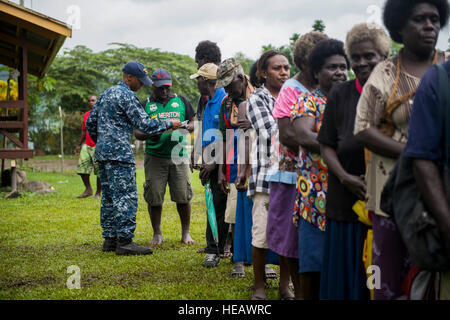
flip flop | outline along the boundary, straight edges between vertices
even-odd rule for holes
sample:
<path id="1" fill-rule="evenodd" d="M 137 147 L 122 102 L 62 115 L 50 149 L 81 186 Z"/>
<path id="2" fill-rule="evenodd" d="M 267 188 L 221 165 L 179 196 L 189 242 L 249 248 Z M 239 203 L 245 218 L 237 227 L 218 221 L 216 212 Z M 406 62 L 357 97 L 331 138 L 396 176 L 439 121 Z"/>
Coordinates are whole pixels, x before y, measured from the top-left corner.
<path id="1" fill-rule="evenodd" d="M 219 266 L 220 260 L 219 256 L 215 254 L 207 254 L 205 258 L 205 260 L 202 265 L 203 266 L 207 268 L 214 268 Z"/>
<path id="2" fill-rule="evenodd" d="M 221 259 L 226 259 L 234 257 L 232 256 L 234 255 L 230 252 L 224 252 L 226 253 L 222 254 L 219 255 Z"/>
<path id="3" fill-rule="evenodd" d="M 198 249 L 197 253 L 202 254 L 206 252 L 206 248 L 202 248 Z"/>
<path id="4" fill-rule="evenodd" d="M 245 271 L 243 265 L 235 265 L 235 266 L 231 272 L 231 276 L 234 278 L 245 278 L 246 276 Z"/>
<path id="5" fill-rule="evenodd" d="M 294 296 L 293 295 L 285 296 L 281 296 L 279 293 L 279 300 L 283 301 L 287 301 L 296 300 Z"/>
<path id="6" fill-rule="evenodd" d="M 254 291 L 254 286 L 252 286 L 254 285 L 250 286 L 246 289 L 249 291 Z M 270 285 L 267 283 L 265 283 L 265 289 L 270 289 Z"/>
<path id="7" fill-rule="evenodd" d="M 265 268 L 265 275 L 266 279 L 276 279 L 278 278 L 278 274 L 269 266 L 266 265 Z"/>
<path id="8" fill-rule="evenodd" d="M 251 295 L 253 296 L 249 299 L 252 301 L 262 301 L 267 300 L 267 297 L 262 297 L 254 295 Z"/>
<path id="9" fill-rule="evenodd" d="M 291 301 L 292 299 L 292 301 L 296 300 L 295 297 L 283 297 L 285 298 L 280 298 L 281 301 Z"/>

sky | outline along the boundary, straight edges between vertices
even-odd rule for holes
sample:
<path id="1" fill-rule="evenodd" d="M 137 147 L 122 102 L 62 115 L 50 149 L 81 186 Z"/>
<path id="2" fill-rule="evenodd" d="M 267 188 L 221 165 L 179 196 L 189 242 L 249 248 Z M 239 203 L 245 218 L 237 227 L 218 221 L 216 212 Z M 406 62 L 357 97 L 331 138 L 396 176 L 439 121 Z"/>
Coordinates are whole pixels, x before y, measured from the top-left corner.
<path id="1" fill-rule="evenodd" d="M 72 25 L 74 35 L 64 43 L 64 48 L 72 48 L 77 45 L 85 45 L 96 52 L 110 48 L 110 43 L 117 42 L 128 43 L 140 47 L 148 47 L 188 55 L 194 58 L 196 45 L 203 40 L 210 40 L 218 43 L 224 60 L 240 51 L 252 59 L 257 59 L 261 53 L 261 46 L 269 44 L 279 46 L 289 44 L 289 38 L 295 33 L 303 34 L 311 31 L 315 20 L 323 20 L 326 26 L 326 32 L 329 36 L 344 41 L 347 33 L 353 25 L 365 22 L 381 22 L 382 8 L 385 0 L 217 0 L 42 0 L 25 0 L 25 5 L 39 12 Z M 448 26 L 441 31 L 438 46 L 441 50 L 447 50 L 450 31 Z"/>

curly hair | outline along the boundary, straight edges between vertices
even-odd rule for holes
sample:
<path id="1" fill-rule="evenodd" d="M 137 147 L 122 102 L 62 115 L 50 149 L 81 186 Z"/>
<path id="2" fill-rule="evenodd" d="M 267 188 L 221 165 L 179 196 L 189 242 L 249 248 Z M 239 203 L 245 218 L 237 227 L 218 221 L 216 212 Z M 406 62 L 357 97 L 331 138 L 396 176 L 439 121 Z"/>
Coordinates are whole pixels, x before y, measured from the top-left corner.
<path id="1" fill-rule="evenodd" d="M 293 49 L 293 59 L 295 64 L 299 70 L 303 71 L 301 67 L 302 64 L 307 64 L 309 56 L 316 44 L 323 40 L 329 39 L 327 35 L 321 32 L 317 31 L 312 31 L 300 37 L 296 42 Z"/>
<path id="2" fill-rule="evenodd" d="M 313 75 L 317 73 L 321 70 L 325 63 L 328 58 L 335 55 L 340 55 L 344 57 L 347 63 L 347 68 L 350 69 L 350 64 L 344 50 L 344 42 L 334 39 L 329 39 L 327 40 L 323 40 L 316 45 L 312 51 L 309 57 L 310 72 Z"/>
<path id="3" fill-rule="evenodd" d="M 221 51 L 217 44 L 208 40 L 199 43 L 196 49 L 195 48 L 196 53 L 195 57 L 196 61 L 204 59 L 209 63 L 220 64 L 221 62 Z"/>
<path id="4" fill-rule="evenodd" d="M 375 49 L 380 55 L 385 57 L 389 57 L 391 49 L 391 40 L 381 26 L 374 24 L 370 25 L 366 23 L 362 23 L 354 26 L 348 33 L 346 39 L 345 47 L 345 51 L 348 57 L 352 56 L 351 55 L 351 49 L 353 45 L 359 43 L 363 42 L 368 41 L 372 42 L 375 47 Z"/>
<path id="5" fill-rule="evenodd" d="M 260 83 L 264 83 L 263 72 L 267 71 L 269 66 L 269 60 L 273 57 L 279 55 L 281 55 L 285 57 L 289 60 L 289 58 L 283 53 L 279 51 L 275 50 L 267 50 L 269 51 L 265 51 L 259 59 L 257 65 L 257 70 L 256 75 L 259 80 Z"/>
<path id="6" fill-rule="evenodd" d="M 399 32 L 406 24 L 410 16 L 414 6 L 421 3 L 428 3 L 433 5 L 439 10 L 441 30 L 447 25 L 449 17 L 449 5 L 447 0 L 387 0 L 384 7 L 383 20 L 385 25 L 389 32 L 392 39 L 398 43 L 402 43 L 403 40 Z"/>

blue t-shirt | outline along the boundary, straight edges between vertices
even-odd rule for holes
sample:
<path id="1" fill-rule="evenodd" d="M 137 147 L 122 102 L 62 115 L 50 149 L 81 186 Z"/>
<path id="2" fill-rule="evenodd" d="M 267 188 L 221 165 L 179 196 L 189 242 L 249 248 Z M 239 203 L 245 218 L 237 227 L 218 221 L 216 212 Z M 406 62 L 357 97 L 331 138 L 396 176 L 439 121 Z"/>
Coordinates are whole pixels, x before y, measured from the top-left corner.
<path id="1" fill-rule="evenodd" d="M 443 120 L 441 116 L 441 103 L 439 95 L 439 85 L 438 74 L 435 68 L 431 67 L 423 77 L 416 94 L 414 104 L 411 111 L 411 117 L 409 125 L 409 132 L 408 141 L 405 152 L 405 156 L 416 159 L 433 160 L 431 161 L 441 160 L 443 156 L 443 149 L 444 131 Z M 450 60 L 443 65 L 450 79 Z"/>
<path id="2" fill-rule="evenodd" d="M 281 92 L 287 87 L 291 87 L 296 89 L 301 92 L 309 92 L 309 90 L 301 84 L 298 80 L 291 78 L 285 82 L 280 91 Z"/>
<path id="3" fill-rule="evenodd" d="M 214 96 L 207 104 L 204 111 L 203 116 L 203 122 L 202 126 L 203 130 L 202 135 L 202 147 L 206 147 L 215 141 L 216 136 L 218 135 L 219 130 L 219 115 L 222 102 L 227 95 L 224 89 L 220 87 L 216 92 Z"/>

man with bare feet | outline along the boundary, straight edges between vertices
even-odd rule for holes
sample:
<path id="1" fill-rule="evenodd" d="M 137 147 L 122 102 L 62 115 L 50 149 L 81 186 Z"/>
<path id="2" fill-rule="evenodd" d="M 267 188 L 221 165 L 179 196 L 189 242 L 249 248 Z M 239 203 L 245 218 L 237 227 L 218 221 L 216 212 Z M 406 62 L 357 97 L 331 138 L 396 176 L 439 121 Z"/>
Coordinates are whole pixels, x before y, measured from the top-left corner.
<path id="1" fill-rule="evenodd" d="M 154 136 L 144 134 L 136 129 L 135 134 L 137 139 L 146 141 L 146 156 L 144 165 L 146 180 L 144 187 L 144 197 L 148 204 L 148 210 L 150 215 L 154 236 L 149 245 L 154 246 L 162 245 L 163 239 L 161 224 L 161 216 L 167 185 L 169 185 L 171 200 L 177 204 L 177 210 L 180 217 L 182 229 L 182 243 L 189 245 L 196 244 L 190 235 L 190 225 L 191 207 L 190 202 L 193 196 L 193 191 L 190 180 L 189 155 L 186 149 L 187 143 L 186 138 L 181 131 Z M 159 69 L 152 75 L 153 87 L 153 94 L 146 100 L 142 104 L 150 118 L 163 121 L 172 120 L 178 120 L 187 124 L 185 134 L 193 132 L 194 128 L 193 120 L 196 112 L 187 98 L 172 93 L 172 76 L 167 70 Z"/>
<path id="2" fill-rule="evenodd" d="M 90 179 L 90 175 L 93 170 L 97 178 L 97 191 L 94 198 L 99 199 L 101 198 L 101 185 L 100 180 L 98 176 L 98 165 L 95 164 L 94 157 L 96 144 L 93 142 L 86 129 L 86 121 L 88 118 L 94 105 L 95 105 L 97 101 L 97 97 L 95 95 L 91 95 L 88 100 L 90 109 L 84 116 L 83 123 L 80 140 L 74 151 L 75 155 L 80 155 L 79 162 L 77 170 L 77 174 L 80 175 L 85 187 L 85 191 L 77 198 L 82 199 L 87 198 L 93 195 L 93 190 L 91 186 Z"/>
<path id="3" fill-rule="evenodd" d="M 116 85 L 106 90 L 100 97 L 98 102 L 94 107 L 86 123 L 86 127 L 91 137 L 96 144 L 95 160 L 99 163 L 99 171 L 103 192 L 101 204 L 101 218 L 102 236 L 105 240 L 103 246 L 103 252 L 115 252 L 118 256 L 131 255 L 146 255 L 154 253 L 151 247 L 144 247 L 133 242 L 136 228 L 136 218 L 138 207 L 138 195 L 136 181 L 136 164 L 130 141 L 134 128 L 138 129 L 143 133 L 153 135 L 180 128 L 181 124 L 179 120 L 160 121 L 156 119 L 150 119 L 143 109 L 135 93 L 145 85 L 151 85 L 152 82 L 148 76 L 146 67 L 137 61 L 131 61 L 124 66 L 122 80 Z"/>

